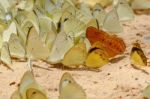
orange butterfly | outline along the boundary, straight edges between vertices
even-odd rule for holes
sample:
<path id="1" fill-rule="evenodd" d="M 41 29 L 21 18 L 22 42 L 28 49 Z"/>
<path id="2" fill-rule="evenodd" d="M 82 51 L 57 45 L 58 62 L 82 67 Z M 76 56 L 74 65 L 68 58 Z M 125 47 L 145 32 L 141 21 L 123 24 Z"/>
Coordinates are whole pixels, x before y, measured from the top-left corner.
<path id="1" fill-rule="evenodd" d="M 122 54 L 125 50 L 126 47 L 124 41 L 120 38 L 115 35 L 110 35 L 104 31 L 103 30 L 99 30 L 96 28 L 90 26 L 90 27 L 87 28 L 86 32 L 86 36 L 90 42 L 91 44 L 91 45 L 98 41 L 99 41 L 101 42 L 104 49 L 106 51 L 110 58 L 115 56 L 119 54 Z"/>

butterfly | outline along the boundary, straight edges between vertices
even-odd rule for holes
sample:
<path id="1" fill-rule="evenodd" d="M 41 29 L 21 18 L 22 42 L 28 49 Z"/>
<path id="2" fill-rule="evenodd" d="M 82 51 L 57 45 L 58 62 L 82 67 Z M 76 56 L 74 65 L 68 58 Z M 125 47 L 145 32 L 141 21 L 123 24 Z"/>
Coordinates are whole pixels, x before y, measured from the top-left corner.
<path id="1" fill-rule="evenodd" d="M 60 92 L 59 99 L 86 99 L 86 94 L 80 85 L 79 86 L 73 78 L 72 78 L 71 74 L 66 72 L 67 73 L 64 73 L 61 79 L 59 89 L 60 89 L 59 92 Z"/>
<path id="2" fill-rule="evenodd" d="M 143 90 L 142 94 L 143 92 L 143 96 L 145 99 L 149 99 L 150 97 L 150 85 L 149 85 Z"/>
<path id="3" fill-rule="evenodd" d="M 95 3 L 95 7 L 94 5 L 92 13 L 94 18 L 96 18 L 98 26 L 98 28 L 102 28 L 104 21 L 104 20 L 106 16 L 106 12 L 103 8 L 98 2 L 96 5 Z"/>
<path id="4" fill-rule="evenodd" d="M 21 80 L 19 88 L 12 94 L 11 99 L 48 99 L 48 98 L 45 91 L 36 81 L 32 72 L 33 71 L 29 71 L 29 70 L 25 72 Z M 28 62 L 28 68 L 29 66 L 31 70 L 32 65 L 31 60 L 30 62 L 30 58 Z"/>
<path id="5" fill-rule="evenodd" d="M 46 60 L 48 58 L 49 54 L 50 53 L 48 48 L 41 40 L 35 28 L 36 27 L 30 27 L 27 38 L 26 47 L 26 54 L 27 58 L 35 59 L 39 59 Z"/>
<path id="6" fill-rule="evenodd" d="M 38 84 L 37 83 L 35 80 L 33 75 L 32 72 L 28 71 L 26 72 L 25 72 L 22 78 L 19 88 L 12 94 L 11 99 L 48 99 L 48 98 L 43 88 Z"/>
<path id="7" fill-rule="evenodd" d="M 83 64 L 86 58 L 87 53 L 86 50 L 86 46 L 84 42 L 80 42 L 82 43 L 79 43 L 72 47 L 65 55 L 62 61 L 62 64 L 68 67 L 69 67 L 73 68 Z"/>
<path id="8" fill-rule="evenodd" d="M 116 6 L 115 7 L 116 11 L 117 10 L 118 17 L 119 15 L 119 20 L 122 21 L 126 21 L 134 19 L 134 14 L 132 9 L 129 5 L 127 1 L 128 0 L 118 0 L 118 2 Z"/>
<path id="9" fill-rule="evenodd" d="M 12 33 L 10 36 L 9 42 L 8 43 L 11 57 L 20 58 L 24 58 L 25 56 L 25 50 L 23 46 L 22 46 L 19 38 L 16 34 Z"/>
<path id="10" fill-rule="evenodd" d="M 108 12 L 104 20 L 104 22 L 102 28 L 104 30 L 111 33 L 119 33 L 123 31 L 123 29 L 122 25 L 119 20 L 119 17 L 115 8 L 112 9 L 112 10 Z"/>
<path id="11" fill-rule="evenodd" d="M 91 68 L 98 68 L 107 64 L 108 64 L 109 61 L 107 53 L 105 51 L 102 46 L 101 42 L 98 41 L 94 43 L 88 53 L 85 63 L 86 67 Z"/>
<path id="12" fill-rule="evenodd" d="M 47 59 L 48 62 L 56 64 L 54 63 L 58 63 L 61 62 L 64 57 L 64 55 L 68 52 L 70 48 L 74 46 L 74 39 L 66 34 L 66 32 L 62 31 L 59 33 L 58 33 L 52 47 L 49 57 Z"/>
<path id="13" fill-rule="evenodd" d="M 39 37 L 41 38 L 42 42 L 44 42 L 49 49 L 51 49 L 54 41 L 56 37 L 57 33 L 57 32 L 56 28 L 53 22 L 49 17 L 43 15 L 38 17 L 39 21 L 40 31 Z"/>
<path id="14" fill-rule="evenodd" d="M 135 44 L 134 42 L 132 49 L 131 50 L 130 57 L 131 65 L 132 63 L 135 67 L 139 68 L 142 68 L 143 66 L 147 66 L 147 59 L 144 53 L 141 48 L 140 44 L 136 42 Z"/>
<path id="15" fill-rule="evenodd" d="M 131 7 L 134 9 L 140 9 L 138 10 L 146 9 L 150 9 L 150 1 L 148 0 L 131 0 Z"/>
<path id="16" fill-rule="evenodd" d="M 3 42 L 1 50 L 1 54 L 0 58 L 3 63 L 7 65 L 9 69 L 11 69 L 12 63 L 11 57 L 10 54 L 9 47 L 7 42 Z"/>
<path id="17" fill-rule="evenodd" d="M 102 46 L 103 46 L 104 49 L 107 53 L 109 57 L 113 57 L 117 55 L 122 54 L 125 50 L 126 47 L 124 41 L 120 38 L 114 35 L 110 35 L 106 32 L 102 30 L 99 30 L 93 27 L 88 27 L 86 31 L 86 37 L 87 37 L 91 44 L 91 45 L 98 41 L 100 41 Z"/>

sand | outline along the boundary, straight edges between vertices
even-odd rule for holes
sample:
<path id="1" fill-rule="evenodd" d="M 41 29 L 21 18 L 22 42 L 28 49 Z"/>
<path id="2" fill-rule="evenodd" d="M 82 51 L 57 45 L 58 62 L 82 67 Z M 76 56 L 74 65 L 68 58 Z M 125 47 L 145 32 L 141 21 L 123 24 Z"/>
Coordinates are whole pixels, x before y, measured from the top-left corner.
<path id="1" fill-rule="evenodd" d="M 45 68 L 47 68 L 50 70 L 47 70 L 35 67 L 33 69 L 35 76 L 35 78 L 39 84 L 43 86 L 46 90 L 48 95 L 49 95 L 50 99 L 58 99 L 59 94 L 58 92 L 58 88 L 59 82 L 61 77 L 64 72 L 70 72 L 78 83 L 82 86 L 85 91 L 87 95 L 87 99 L 142 99 L 142 95 L 141 93 L 144 88 L 149 84 L 150 84 L 150 75 L 148 74 L 147 73 L 150 73 L 150 67 L 147 67 L 143 69 L 148 72 L 146 73 L 142 71 L 135 69 L 130 65 L 129 56 L 130 51 L 132 46 L 132 43 L 137 40 L 139 40 L 144 51 L 148 59 L 148 66 L 150 66 L 150 15 L 135 15 L 135 20 L 128 22 L 123 22 L 124 32 L 119 34 L 118 35 L 123 38 L 127 46 L 127 48 L 124 54 L 125 57 L 113 59 L 109 64 L 104 66 L 97 71 L 83 70 L 76 69 L 72 70 L 64 70 L 61 68 L 51 68 L 50 69 L 51 65 L 44 62 L 38 61 L 40 62 L 33 62 L 33 63 Z M 24 73 L 28 68 L 26 62 L 18 62 L 14 60 L 13 59 L 13 64 L 12 69 L 15 71 L 8 70 L 2 63 L 0 66 L 0 99 L 10 99 L 11 94 L 16 90 L 21 78 Z"/>

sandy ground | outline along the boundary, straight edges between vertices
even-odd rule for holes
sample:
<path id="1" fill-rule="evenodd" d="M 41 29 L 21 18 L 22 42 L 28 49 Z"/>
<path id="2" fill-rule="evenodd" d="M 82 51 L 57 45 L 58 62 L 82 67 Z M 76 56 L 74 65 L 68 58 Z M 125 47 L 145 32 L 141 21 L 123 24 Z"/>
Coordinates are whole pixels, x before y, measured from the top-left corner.
<path id="1" fill-rule="evenodd" d="M 150 15 L 137 15 L 134 20 L 130 22 L 123 23 L 124 29 L 124 33 L 119 34 L 124 40 L 127 46 L 127 51 L 126 49 L 125 55 L 126 56 L 121 59 L 122 60 L 116 59 L 112 61 L 107 65 L 106 65 L 99 69 L 99 72 L 86 70 L 63 70 L 60 68 L 50 68 L 50 65 L 46 63 L 42 62 L 34 62 L 34 64 L 38 64 L 40 66 L 51 69 L 49 70 L 42 69 L 35 67 L 33 68 L 36 80 L 40 84 L 46 89 L 48 95 L 49 95 L 50 99 L 58 99 L 58 87 L 60 79 L 63 73 L 67 71 L 71 73 L 75 79 L 85 90 L 87 95 L 87 99 L 142 99 L 142 95 L 141 92 L 149 83 L 150 85 L 150 75 L 143 72 L 139 70 L 133 68 L 130 64 L 129 58 L 129 54 L 131 49 L 131 46 L 134 41 L 139 40 L 141 41 L 141 45 L 148 59 L 148 66 L 150 66 Z M 12 67 L 14 71 L 9 70 L 1 64 L 0 67 L 0 99 L 10 99 L 11 94 L 15 91 L 17 87 L 24 72 L 28 69 L 26 65 L 26 62 L 18 62 L 14 61 Z M 150 73 L 150 67 L 145 67 L 147 68 L 143 68 L 149 73 Z M 149 36 L 149 40 L 144 40 L 145 36 Z"/>

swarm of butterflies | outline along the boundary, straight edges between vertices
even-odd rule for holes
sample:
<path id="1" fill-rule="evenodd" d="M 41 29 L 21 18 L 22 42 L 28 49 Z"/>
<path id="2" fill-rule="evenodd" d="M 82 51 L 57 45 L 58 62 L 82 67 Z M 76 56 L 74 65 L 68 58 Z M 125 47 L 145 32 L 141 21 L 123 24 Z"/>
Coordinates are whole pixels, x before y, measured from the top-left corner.
<path id="1" fill-rule="evenodd" d="M 110 62 L 108 61 L 118 55 L 123 54 L 126 48 L 125 44 L 122 38 L 121 38 L 114 34 L 123 32 L 122 22 L 127 21 L 134 20 L 134 14 L 133 10 L 141 10 L 150 9 L 150 0 L 94 0 L 96 1 L 91 0 L 94 4 L 90 3 L 91 5 L 89 6 L 86 1 L 81 2 L 77 0 L 0 0 L 0 59 L 2 63 L 3 63 L 11 69 L 12 63 L 12 58 L 20 60 L 28 59 L 37 60 L 42 60 L 54 64 L 60 63 L 67 67 L 72 68 L 79 68 L 80 66 L 84 66 L 88 68 L 98 68 Z M 15 99 L 20 99 L 19 97 L 21 94 L 21 99 L 38 99 L 37 97 L 41 97 L 40 99 L 47 99 L 45 93 L 41 87 L 37 84 L 31 72 L 26 72 L 21 82 L 19 89 L 15 93 L 20 95 L 14 95 Z M 133 46 L 130 56 L 132 64 L 139 68 L 147 65 L 147 59 L 144 54 L 141 48 L 139 43 L 136 42 Z M 65 99 L 67 93 L 70 88 L 76 92 L 76 85 L 79 90 L 83 88 L 77 85 L 71 76 L 67 76 L 67 79 L 61 82 L 60 86 L 65 88 L 61 88 L 60 93 L 60 99 Z M 85 94 L 82 89 L 81 92 L 77 90 L 77 96 L 82 93 L 81 99 L 85 99 Z M 108 11 L 104 8 L 108 6 L 111 5 L 112 9 Z M 65 87 L 67 85 L 70 87 Z M 67 90 L 65 91 L 61 91 L 62 90 Z"/>

